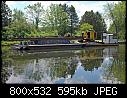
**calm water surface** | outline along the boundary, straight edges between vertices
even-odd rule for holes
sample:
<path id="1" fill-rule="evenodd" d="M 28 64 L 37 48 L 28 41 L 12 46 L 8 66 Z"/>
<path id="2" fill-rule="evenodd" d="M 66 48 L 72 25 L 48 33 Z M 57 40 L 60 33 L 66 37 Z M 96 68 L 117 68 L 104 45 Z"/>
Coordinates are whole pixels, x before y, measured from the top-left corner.
<path id="1" fill-rule="evenodd" d="M 9 84 L 13 83 L 17 83 L 22 84 L 20 83 L 39 84 L 68 84 L 77 84 L 81 83 L 86 84 L 98 84 L 96 83 L 103 84 L 103 83 L 110 84 L 125 84 L 125 55 L 125 45 L 118 45 L 120 46 L 104 47 L 100 47 L 86 48 L 78 50 L 74 50 L 56 51 L 27 51 L 15 51 L 11 49 L 8 47 L 2 47 L 2 73 L 1 71 L 2 82 L 5 83 Z"/>

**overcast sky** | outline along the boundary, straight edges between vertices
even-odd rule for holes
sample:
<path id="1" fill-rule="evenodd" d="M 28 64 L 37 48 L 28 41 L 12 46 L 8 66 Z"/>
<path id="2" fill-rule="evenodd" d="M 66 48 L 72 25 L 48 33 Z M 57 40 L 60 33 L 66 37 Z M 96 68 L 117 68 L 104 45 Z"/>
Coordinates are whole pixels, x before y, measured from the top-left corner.
<path id="1" fill-rule="evenodd" d="M 103 6 L 107 3 L 118 3 L 118 1 L 6 1 L 6 3 L 10 8 L 12 11 L 15 7 L 16 8 L 23 11 L 24 13 L 24 9 L 26 6 L 34 4 L 38 2 L 41 2 L 45 9 L 46 8 L 52 3 L 55 4 L 61 4 L 59 3 L 63 4 L 66 3 L 68 5 L 73 5 L 75 8 L 78 15 L 79 19 L 81 19 L 81 16 L 86 12 L 84 11 L 89 11 L 93 10 L 95 12 L 97 11 L 103 14 L 104 10 L 104 7 Z M 106 23 L 109 27 L 109 22 L 107 21 L 106 22 Z"/>

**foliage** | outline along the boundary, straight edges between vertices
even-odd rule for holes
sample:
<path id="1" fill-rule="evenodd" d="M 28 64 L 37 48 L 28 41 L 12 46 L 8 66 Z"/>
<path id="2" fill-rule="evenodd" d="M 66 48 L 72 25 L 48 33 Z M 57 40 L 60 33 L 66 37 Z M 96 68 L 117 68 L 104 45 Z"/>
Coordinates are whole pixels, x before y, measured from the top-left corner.
<path id="1" fill-rule="evenodd" d="M 49 28 L 49 29 L 45 31 L 51 32 L 49 31 L 53 32 L 51 31 L 57 31 L 58 35 L 62 35 L 63 36 L 66 32 L 67 31 L 63 29 L 67 26 L 68 16 L 66 12 L 64 12 L 63 8 L 57 4 L 51 4 L 45 12 L 44 16 L 45 14 L 45 20 L 44 18 L 43 22 L 45 29 L 48 28 Z"/>
<path id="2" fill-rule="evenodd" d="M 80 30 L 82 31 L 86 31 L 90 29 L 94 30 L 93 29 L 93 26 L 87 23 L 83 23 L 85 24 L 80 25 Z"/>
<path id="3" fill-rule="evenodd" d="M 93 25 L 93 29 L 97 32 L 97 39 L 101 39 L 101 34 L 104 32 L 106 32 L 106 25 L 104 20 L 99 12 L 94 13 L 92 9 L 91 11 L 86 11 L 85 14 L 81 17 L 80 24 L 81 25 L 84 23 L 90 23 L 88 24 Z"/>
<path id="4" fill-rule="evenodd" d="M 71 5 L 70 9 L 69 7 L 70 11 L 69 9 L 70 13 L 69 12 L 70 17 L 70 24 L 71 30 L 71 34 L 74 34 L 74 30 L 77 30 L 79 25 L 79 19 L 77 14 L 73 5 Z"/>
<path id="5" fill-rule="evenodd" d="M 111 3 L 113 4 L 108 4 L 108 3 L 104 6 L 105 10 L 105 18 L 109 19 L 111 21 L 110 26 L 108 31 L 110 32 L 114 32 L 117 33 L 119 39 L 125 39 L 125 34 L 126 30 L 125 25 L 126 11 L 126 1 L 121 1 L 117 4 L 115 4 Z"/>
<path id="6" fill-rule="evenodd" d="M 12 12 L 8 6 L 7 4 L 6 6 L 6 1 L 2 1 L 1 4 L 1 9 L 2 23 L 2 27 L 8 26 L 10 23 L 11 22 L 11 18 Z"/>
<path id="7" fill-rule="evenodd" d="M 81 37 L 81 31 L 84 30 L 91 28 L 95 30 L 97 33 L 97 39 L 101 39 L 101 35 L 103 32 L 107 32 L 106 27 L 105 21 L 104 20 L 99 12 L 93 12 L 93 10 L 89 11 L 86 11 L 82 17 L 81 18 L 80 22 L 79 24 L 79 19 L 74 6 L 73 5 L 69 6 L 66 4 L 51 4 L 48 8 L 44 9 L 43 10 L 43 6 L 39 2 L 35 4 L 27 6 L 26 5 L 25 12 L 19 11 L 21 10 L 14 9 L 13 14 L 12 16 L 11 11 L 4 1 L 2 1 L 2 5 L 1 9 L 2 13 L 2 26 L 3 24 L 2 31 L 2 40 L 7 40 L 11 38 L 20 37 L 29 37 L 48 36 L 63 36 L 69 33 L 72 35 L 80 35 Z M 124 1 L 122 1 L 117 4 L 109 4 L 105 5 L 105 18 L 109 19 L 111 22 L 110 26 L 108 31 L 112 33 L 118 32 L 117 33 L 119 39 L 125 39 L 125 21 L 126 13 L 125 15 L 126 9 L 125 10 L 126 6 L 125 7 L 126 2 Z"/>
<path id="8" fill-rule="evenodd" d="M 68 19 L 67 26 L 63 28 L 65 29 L 63 30 L 67 30 L 65 31 L 71 33 L 71 35 L 75 34 L 75 31 L 78 30 L 79 24 L 79 19 L 75 9 L 73 5 L 72 4 L 69 8 L 69 6 L 65 4 L 61 5 L 61 3 L 60 6 L 62 6 L 63 10 L 68 14 Z"/>
<path id="9" fill-rule="evenodd" d="M 2 1 L 1 4 L 1 9 L 2 23 L 2 29 L 1 27 L 2 33 L 2 40 L 7 40 L 8 35 L 6 33 L 6 27 L 10 25 L 11 20 L 12 16 L 12 12 L 8 6 L 7 4 L 6 6 L 6 1 Z"/>
<path id="10" fill-rule="evenodd" d="M 15 44 L 19 44 L 21 42 L 17 41 L 1 41 L 1 46 L 9 46 Z"/>
<path id="11" fill-rule="evenodd" d="M 41 18 L 43 17 L 41 17 L 44 11 L 43 6 L 42 7 L 41 3 L 37 2 L 39 3 L 33 4 L 35 5 L 30 5 L 26 7 L 27 12 L 27 16 L 30 22 L 31 20 L 33 24 L 36 28 L 38 30 L 39 23 L 41 22 Z"/>
<path id="12" fill-rule="evenodd" d="M 24 13 L 22 11 L 15 9 L 14 10 L 13 18 L 11 24 L 7 27 L 6 28 L 6 33 L 8 37 L 7 38 L 7 39 L 15 37 L 25 37 L 27 33 L 30 33 L 32 29 L 31 27 L 33 27 L 31 25 L 27 23 Z"/>

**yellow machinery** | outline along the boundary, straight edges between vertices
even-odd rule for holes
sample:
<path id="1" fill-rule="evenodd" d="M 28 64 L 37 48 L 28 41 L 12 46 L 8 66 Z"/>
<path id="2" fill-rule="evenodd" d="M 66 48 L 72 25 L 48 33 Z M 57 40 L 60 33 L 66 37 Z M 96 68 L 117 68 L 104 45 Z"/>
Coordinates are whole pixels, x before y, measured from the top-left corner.
<path id="1" fill-rule="evenodd" d="M 83 40 L 90 41 L 95 41 L 96 37 L 96 32 L 92 30 L 87 31 L 82 33 Z"/>

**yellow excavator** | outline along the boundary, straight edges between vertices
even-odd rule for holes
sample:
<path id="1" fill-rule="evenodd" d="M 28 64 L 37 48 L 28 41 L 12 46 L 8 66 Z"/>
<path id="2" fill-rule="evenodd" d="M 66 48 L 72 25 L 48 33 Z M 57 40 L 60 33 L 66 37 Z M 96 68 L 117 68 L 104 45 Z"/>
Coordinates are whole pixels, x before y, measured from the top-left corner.
<path id="1" fill-rule="evenodd" d="M 85 32 L 82 32 L 83 43 L 84 41 L 87 42 L 91 42 L 95 41 L 97 34 L 94 30 L 89 30 Z"/>

